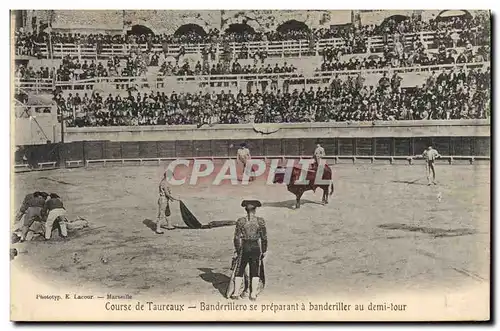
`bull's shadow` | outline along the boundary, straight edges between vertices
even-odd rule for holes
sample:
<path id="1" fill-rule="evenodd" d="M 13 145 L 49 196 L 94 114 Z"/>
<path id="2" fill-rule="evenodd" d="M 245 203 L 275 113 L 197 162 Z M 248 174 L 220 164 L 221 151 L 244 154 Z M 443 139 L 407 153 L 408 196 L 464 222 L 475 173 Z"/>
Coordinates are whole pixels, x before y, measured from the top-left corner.
<path id="1" fill-rule="evenodd" d="M 262 206 L 265 207 L 286 208 L 289 209 L 295 209 L 296 201 L 297 200 L 285 200 L 287 201 L 272 202 L 268 202 L 262 203 Z M 301 199 L 300 201 L 300 205 L 302 206 L 306 204 L 314 204 L 321 205 L 323 204 L 319 201 L 314 201 L 306 199 Z"/>
<path id="2" fill-rule="evenodd" d="M 213 272 L 213 268 L 199 268 L 197 269 L 201 271 L 204 272 L 198 276 L 208 283 L 209 283 L 220 292 L 221 295 L 225 297 L 227 288 L 230 281 L 230 277 L 224 274 L 220 273 Z"/>

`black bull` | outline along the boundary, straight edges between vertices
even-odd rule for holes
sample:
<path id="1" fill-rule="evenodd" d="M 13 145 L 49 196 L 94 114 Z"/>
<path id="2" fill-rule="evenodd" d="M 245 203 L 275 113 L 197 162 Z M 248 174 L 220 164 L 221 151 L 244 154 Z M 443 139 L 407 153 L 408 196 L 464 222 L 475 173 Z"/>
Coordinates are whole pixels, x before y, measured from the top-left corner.
<path id="1" fill-rule="evenodd" d="M 296 196 L 296 208 L 300 208 L 300 200 L 304 192 L 311 190 L 315 192 L 318 187 L 323 190 L 322 203 L 324 204 L 328 204 L 328 197 L 332 195 L 334 191 L 334 187 L 332 179 L 332 171 L 330 167 L 325 164 L 323 170 L 322 178 L 323 182 L 328 180 L 328 183 L 322 183 L 316 184 L 316 170 L 308 169 L 306 176 L 306 183 L 302 182 L 301 174 L 303 170 L 299 167 L 295 166 L 292 168 L 277 167 L 273 183 L 285 183 L 286 175 L 291 172 L 290 178 L 287 184 L 287 189 Z"/>

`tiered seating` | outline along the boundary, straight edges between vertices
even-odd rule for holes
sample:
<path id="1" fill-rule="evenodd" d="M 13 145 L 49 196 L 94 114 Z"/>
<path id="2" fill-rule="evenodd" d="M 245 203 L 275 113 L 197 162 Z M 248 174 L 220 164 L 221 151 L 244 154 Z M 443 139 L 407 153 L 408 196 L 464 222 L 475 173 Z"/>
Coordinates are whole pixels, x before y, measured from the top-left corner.
<path id="1" fill-rule="evenodd" d="M 50 91 L 56 90 L 58 108 L 67 116 L 69 125 L 140 125 L 262 122 L 340 121 L 371 121 L 375 120 L 484 118 L 489 115 L 489 20 L 477 17 L 468 21 L 455 20 L 448 23 L 405 21 L 399 24 L 387 25 L 383 31 L 376 27 L 363 27 L 341 32 L 318 30 L 312 34 L 294 33 L 284 34 L 272 33 L 249 35 L 222 35 L 214 29 L 205 37 L 190 35 L 179 37 L 161 35 L 132 37 L 88 35 L 52 34 L 50 45 L 32 41 L 33 36 L 19 35 L 20 40 L 31 40 L 41 53 L 63 58 L 51 68 L 40 59 L 40 67 L 18 69 L 18 83 L 19 87 Z M 172 44 L 181 41 L 199 44 Z"/>
<path id="2" fill-rule="evenodd" d="M 70 120 L 69 124 L 79 126 L 194 124 L 210 123 L 281 122 L 346 121 L 399 120 L 424 119 L 453 119 L 484 118 L 488 117 L 490 106 L 490 70 L 455 70 L 448 72 L 443 72 L 438 75 L 432 74 L 427 80 L 425 86 L 402 89 L 400 76 L 396 73 L 391 77 L 384 75 L 375 86 L 366 86 L 361 76 L 343 81 L 337 78 L 328 87 L 285 91 L 278 90 L 272 86 L 264 92 L 258 89 L 251 93 L 240 91 L 225 91 L 209 93 L 163 93 L 124 93 L 120 96 L 113 95 L 105 96 L 98 93 L 89 94 L 85 97 L 69 95 L 65 98 L 61 95 L 56 99 L 61 110 L 65 111 L 67 115 L 76 114 L 75 120 Z"/>

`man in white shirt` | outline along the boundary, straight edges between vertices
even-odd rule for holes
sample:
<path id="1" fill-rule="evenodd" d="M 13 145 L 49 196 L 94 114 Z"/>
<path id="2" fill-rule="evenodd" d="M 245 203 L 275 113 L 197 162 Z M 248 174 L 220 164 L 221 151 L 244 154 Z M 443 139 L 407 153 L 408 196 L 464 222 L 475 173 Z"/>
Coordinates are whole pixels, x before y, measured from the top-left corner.
<path id="1" fill-rule="evenodd" d="M 156 234 L 161 234 L 165 233 L 161 229 L 161 228 L 165 219 L 167 224 L 166 226 L 167 230 L 172 230 L 176 228 L 171 224 L 170 215 L 171 217 L 171 212 L 169 204 L 170 201 L 179 201 L 179 199 L 175 198 L 172 194 L 171 190 L 167 182 L 167 173 L 165 172 L 162 179 L 159 184 L 159 190 L 158 207 L 156 227 Z"/>
<path id="2" fill-rule="evenodd" d="M 429 146 L 423 153 L 422 155 L 426 162 L 426 171 L 428 183 L 429 187 L 431 184 L 430 175 L 432 171 L 432 184 L 436 185 L 435 178 L 435 171 L 434 162 L 436 158 L 440 158 L 442 156 L 431 146 Z"/>
<path id="3" fill-rule="evenodd" d="M 243 164 L 244 170 L 245 171 L 249 172 L 249 181 L 253 181 L 253 177 L 251 175 L 251 169 L 247 169 L 246 165 L 248 160 L 250 160 L 251 157 L 250 152 L 248 148 L 246 143 L 242 143 L 239 148 L 237 152 L 237 160 Z"/>
<path id="4" fill-rule="evenodd" d="M 313 157 L 315 161 L 315 165 L 316 169 L 318 167 L 320 163 L 322 158 L 325 156 L 325 152 L 324 148 L 320 145 L 319 140 L 316 144 L 316 148 L 314 152 Z"/>

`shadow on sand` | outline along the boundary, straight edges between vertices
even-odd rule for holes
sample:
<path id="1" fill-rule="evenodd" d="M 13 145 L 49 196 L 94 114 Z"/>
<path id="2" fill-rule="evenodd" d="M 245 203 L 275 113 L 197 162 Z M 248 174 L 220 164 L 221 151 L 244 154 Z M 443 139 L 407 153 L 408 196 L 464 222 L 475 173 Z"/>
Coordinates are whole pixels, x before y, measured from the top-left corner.
<path id="1" fill-rule="evenodd" d="M 230 281 L 230 277 L 221 273 L 214 273 L 212 268 L 199 268 L 197 269 L 203 272 L 203 273 L 199 275 L 203 280 L 207 282 L 212 284 L 212 286 L 218 290 L 223 297 L 225 297 L 227 288 Z"/>
<path id="2" fill-rule="evenodd" d="M 265 207 L 271 207 L 282 208 L 295 209 L 296 200 L 286 200 L 288 201 L 273 202 L 263 203 L 262 206 Z M 305 199 L 301 199 L 300 202 L 301 206 L 305 205 L 306 204 L 315 204 L 322 205 L 322 203 L 318 201 L 314 201 Z"/>
<path id="3" fill-rule="evenodd" d="M 422 183 L 418 182 L 419 180 L 418 178 L 417 180 L 407 181 L 401 181 L 395 180 L 391 181 L 393 183 L 397 183 L 413 185 L 419 185 L 424 186 L 428 185 L 426 183 Z"/>
<path id="4" fill-rule="evenodd" d="M 207 224 L 202 225 L 201 229 L 209 229 L 221 227 L 233 226 L 236 224 L 236 220 L 223 220 L 219 221 L 212 221 Z M 191 230 L 198 230 L 189 227 L 185 225 L 174 225 L 176 229 Z"/>
<path id="5" fill-rule="evenodd" d="M 221 227 L 233 226 L 237 223 L 236 222 L 235 220 L 223 220 L 219 221 L 212 221 L 207 224 L 203 225 L 202 225 L 201 229 L 209 229 Z M 143 222 L 144 225 L 154 232 L 156 232 L 156 224 L 157 223 L 152 220 L 148 219 L 144 219 Z M 185 225 L 174 225 L 175 229 L 186 230 L 198 230 L 189 227 Z M 162 224 L 162 229 L 166 229 L 166 224 L 164 224 L 163 226 Z"/>
<path id="6" fill-rule="evenodd" d="M 429 227 L 415 226 L 405 224 L 395 223 L 391 223 L 389 224 L 383 224 L 378 226 L 379 228 L 387 230 L 400 230 L 414 232 L 420 232 L 426 234 L 431 235 L 437 238 L 440 237 L 451 237 L 469 235 L 473 235 L 477 233 L 476 229 L 470 228 L 446 229 Z"/>
<path id="7" fill-rule="evenodd" d="M 143 224 L 154 232 L 156 233 L 156 222 L 152 220 L 148 219 L 145 219 L 143 222 Z M 163 225 L 162 223 L 161 229 L 166 230 L 175 230 L 173 229 L 168 229 L 166 223 L 164 223 Z"/>
<path id="8" fill-rule="evenodd" d="M 153 220 L 147 219 L 146 218 L 143 222 L 144 226 L 145 225 L 154 232 L 156 232 L 156 224 Z"/>

